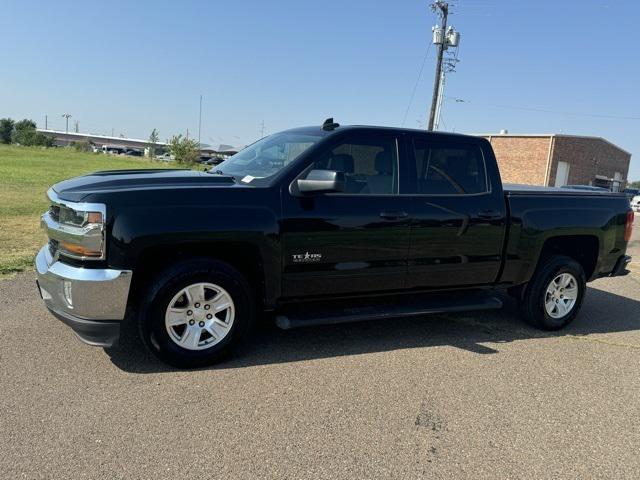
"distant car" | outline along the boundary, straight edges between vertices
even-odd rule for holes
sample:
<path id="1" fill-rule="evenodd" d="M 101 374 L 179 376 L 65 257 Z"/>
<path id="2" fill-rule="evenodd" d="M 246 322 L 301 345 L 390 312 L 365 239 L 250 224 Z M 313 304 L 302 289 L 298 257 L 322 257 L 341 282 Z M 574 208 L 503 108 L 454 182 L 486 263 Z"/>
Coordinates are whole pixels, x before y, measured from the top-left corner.
<path id="1" fill-rule="evenodd" d="M 565 185 L 560 188 L 578 190 L 589 191 L 610 192 L 608 189 L 601 187 L 592 186 L 586 185 Z"/>
<path id="2" fill-rule="evenodd" d="M 160 161 L 166 161 L 164 162 L 174 161 L 176 157 L 168 153 L 163 153 L 165 154 L 157 155 L 155 158 Z"/>
<path id="3" fill-rule="evenodd" d="M 143 156 L 143 152 L 139 150 L 131 149 L 129 149 L 124 152 L 126 154 L 124 155 L 135 156 Z"/>
<path id="4" fill-rule="evenodd" d="M 637 195 L 633 197 L 630 203 L 632 208 L 635 212 L 640 212 L 640 195 Z"/>

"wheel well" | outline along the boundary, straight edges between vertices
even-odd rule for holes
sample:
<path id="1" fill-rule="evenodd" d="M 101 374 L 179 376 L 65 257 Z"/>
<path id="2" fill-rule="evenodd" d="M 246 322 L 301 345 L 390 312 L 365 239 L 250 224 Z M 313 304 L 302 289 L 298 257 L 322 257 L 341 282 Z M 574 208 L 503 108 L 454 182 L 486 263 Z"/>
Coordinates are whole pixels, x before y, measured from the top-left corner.
<path id="1" fill-rule="evenodd" d="M 595 270 L 598 257 L 599 247 L 599 242 L 597 236 L 583 235 L 577 235 L 573 236 L 567 236 L 553 237 L 545 241 L 541 252 L 540 259 L 552 255 L 564 255 L 572 258 L 581 264 L 587 279 L 591 278 Z"/>
<path id="2" fill-rule="evenodd" d="M 173 263 L 192 257 L 207 257 L 226 262 L 241 273 L 250 284 L 260 305 L 264 305 L 265 287 L 265 277 L 263 264 L 259 249 L 255 245 L 244 242 L 217 242 L 213 243 L 202 243 L 167 245 L 149 248 L 143 251 L 136 261 L 132 280 L 131 297 L 135 299 L 142 291 L 147 282 L 165 268 Z"/>

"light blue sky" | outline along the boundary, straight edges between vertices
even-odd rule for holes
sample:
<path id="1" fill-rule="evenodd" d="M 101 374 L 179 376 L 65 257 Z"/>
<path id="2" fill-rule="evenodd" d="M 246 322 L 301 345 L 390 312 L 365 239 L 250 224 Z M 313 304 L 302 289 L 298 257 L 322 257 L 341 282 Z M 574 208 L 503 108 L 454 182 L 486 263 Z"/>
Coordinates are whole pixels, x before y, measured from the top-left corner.
<path id="1" fill-rule="evenodd" d="M 436 20 L 424 0 L 368 1 L 364 0 L 280 1 L 126 1 L 92 2 L 3 0 L 0 17 L 3 46 L 0 50 L 0 117 L 33 118 L 42 127 L 47 113 L 50 127 L 65 128 L 61 113 L 69 112 L 84 131 L 147 138 L 152 128 L 158 128 L 163 139 L 177 132 L 197 132 L 199 94 L 204 95 L 202 142 L 242 145 L 257 138 L 263 119 L 267 133 L 299 125 L 318 124 L 329 115 L 341 123 L 401 125 Z M 445 102 L 443 129 L 471 133 L 490 133 L 506 128 L 513 133 L 561 133 L 603 136 L 634 154 L 630 179 L 640 179 L 640 28 L 640 4 L 632 0 L 589 0 L 487 1 L 459 0 L 450 21 L 462 34 L 458 71 L 449 77 L 446 94 L 465 103 Z M 413 128 L 424 124 L 432 87 L 435 49 L 431 49 L 405 124 Z"/>

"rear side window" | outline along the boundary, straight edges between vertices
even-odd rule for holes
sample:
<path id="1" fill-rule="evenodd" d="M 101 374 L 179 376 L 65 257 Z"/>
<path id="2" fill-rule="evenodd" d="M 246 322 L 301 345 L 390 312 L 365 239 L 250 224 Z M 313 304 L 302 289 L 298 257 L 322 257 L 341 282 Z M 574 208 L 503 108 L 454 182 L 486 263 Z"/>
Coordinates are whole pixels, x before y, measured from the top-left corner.
<path id="1" fill-rule="evenodd" d="M 441 194 L 458 195 L 477 194 L 487 192 L 488 188 L 484 160 L 479 146 L 450 143 L 436 143 L 415 137 L 414 142 L 414 151 L 416 162 L 416 189 L 418 194 Z"/>

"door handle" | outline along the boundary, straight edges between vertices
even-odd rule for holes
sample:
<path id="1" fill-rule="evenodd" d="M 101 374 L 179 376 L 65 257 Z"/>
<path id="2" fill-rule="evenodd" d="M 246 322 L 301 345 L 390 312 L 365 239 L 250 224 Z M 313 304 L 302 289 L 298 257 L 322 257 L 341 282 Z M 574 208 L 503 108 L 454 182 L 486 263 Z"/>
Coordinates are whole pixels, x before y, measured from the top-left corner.
<path id="1" fill-rule="evenodd" d="M 380 217 L 386 220 L 394 220 L 403 219 L 408 217 L 408 213 L 403 211 L 391 210 L 385 210 L 380 213 Z"/>
<path id="2" fill-rule="evenodd" d="M 487 219 L 497 219 L 502 217 L 502 213 L 498 211 L 494 210 L 485 210 L 478 212 L 477 216 L 480 218 Z"/>

